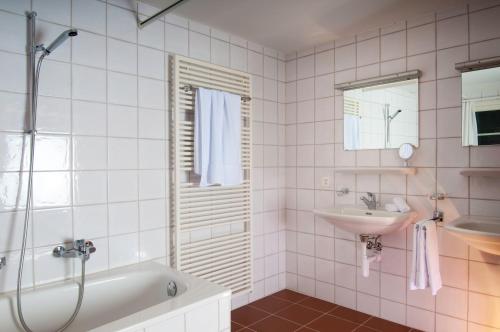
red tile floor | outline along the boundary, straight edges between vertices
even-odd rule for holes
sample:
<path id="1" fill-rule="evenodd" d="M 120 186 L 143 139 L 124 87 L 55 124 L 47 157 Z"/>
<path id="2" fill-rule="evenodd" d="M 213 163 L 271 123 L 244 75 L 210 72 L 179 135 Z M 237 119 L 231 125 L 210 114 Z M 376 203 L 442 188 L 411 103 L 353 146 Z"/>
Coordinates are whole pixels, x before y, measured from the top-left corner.
<path id="1" fill-rule="evenodd" d="M 232 322 L 231 331 L 249 332 L 253 331 L 262 332 L 290 332 L 294 331 L 307 332 L 345 332 L 349 331 L 364 332 L 417 332 L 417 330 L 356 311 L 328 302 L 307 296 L 288 290 L 284 290 L 232 311 L 231 318 Z"/>

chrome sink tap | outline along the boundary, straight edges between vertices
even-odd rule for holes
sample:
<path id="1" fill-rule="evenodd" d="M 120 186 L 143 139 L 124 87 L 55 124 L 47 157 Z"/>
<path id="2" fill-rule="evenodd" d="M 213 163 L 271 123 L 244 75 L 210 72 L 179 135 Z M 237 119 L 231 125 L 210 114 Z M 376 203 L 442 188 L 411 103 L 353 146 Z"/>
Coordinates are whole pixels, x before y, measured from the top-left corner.
<path id="1" fill-rule="evenodd" d="M 367 192 L 367 196 L 369 197 L 362 196 L 360 199 L 365 203 L 369 210 L 375 210 L 377 207 L 377 202 L 375 194 L 371 193 L 372 192 Z"/>
<path id="2" fill-rule="evenodd" d="M 83 239 L 74 241 L 73 247 L 68 249 L 63 246 L 58 246 L 54 248 L 53 253 L 54 256 L 57 257 L 71 258 L 80 257 L 86 261 L 90 258 L 90 254 L 95 253 L 96 249 L 91 241 Z"/>

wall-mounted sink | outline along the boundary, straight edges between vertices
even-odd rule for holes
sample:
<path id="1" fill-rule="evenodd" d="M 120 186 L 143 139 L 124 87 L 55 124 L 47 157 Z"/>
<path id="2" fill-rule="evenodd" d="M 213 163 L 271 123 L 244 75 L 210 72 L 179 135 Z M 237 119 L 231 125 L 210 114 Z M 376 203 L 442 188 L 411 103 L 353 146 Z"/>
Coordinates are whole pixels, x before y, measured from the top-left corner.
<path id="1" fill-rule="evenodd" d="M 462 216 L 455 220 L 444 226 L 446 230 L 450 231 L 454 235 L 460 238 L 476 249 L 495 255 L 500 255 L 500 218 L 473 216 Z"/>
<path id="2" fill-rule="evenodd" d="M 401 212 L 390 212 L 383 210 L 372 210 L 354 207 L 338 207 L 334 208 L 320 209 L 313 210 L 314 214 L 321 217 L 334 224 L 338 227 L 346 231 L 357 234 L 376 235 L 381 235 L 393 232 L 403 228 L 413 221 L 416 216 L 416 212 L 399 213 Z"/>

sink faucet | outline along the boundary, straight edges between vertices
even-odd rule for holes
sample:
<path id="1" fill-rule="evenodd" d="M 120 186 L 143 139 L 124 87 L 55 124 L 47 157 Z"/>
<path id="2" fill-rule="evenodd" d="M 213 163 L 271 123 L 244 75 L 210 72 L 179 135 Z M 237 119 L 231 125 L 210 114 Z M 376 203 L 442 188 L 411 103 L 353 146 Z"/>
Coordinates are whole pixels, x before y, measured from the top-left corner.
<path id="1" fill-rule="evenodd" d="M 62 246 L 58 246 L 54 248 L 53 253 L 54 257 L 60 257 L 69 258 L 80 257 L 86 261 L 90 258 L 90 254 L 95 252 L 96 249 L 91 241 L 83 239 L 74 241 L 72 248 L 67 249 Z"/>
<path id="2" fill-rule="evenodd" d="M 375 194 L 371 193 L 372 192 L 367 192 L 367 194 L 368 198 L 364 196 L 363 195 L 360 199 L 365 203 L 369 210 L 375 210 L 377 206 L 377 202 Z"/>
<path id="3" fill-rule="evenodd" d="M 0 257 L 0 269 L 2 269 L 5 265 L 6 267 L 6 257 Z"/>

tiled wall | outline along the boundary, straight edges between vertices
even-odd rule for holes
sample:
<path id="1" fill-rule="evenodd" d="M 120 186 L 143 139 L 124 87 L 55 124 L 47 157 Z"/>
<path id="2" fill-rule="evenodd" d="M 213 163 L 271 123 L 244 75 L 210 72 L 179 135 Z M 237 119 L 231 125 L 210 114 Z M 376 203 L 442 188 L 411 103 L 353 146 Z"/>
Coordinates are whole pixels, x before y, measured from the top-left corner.
<path id="1" fill-rule="evenodd" d="M 384 204 L 396 196 L 404 196 L 422 219 L 431 216 L 434 202 L 426 197 L 436 191 L 447 193 L 450 197 L 437 205 L 445 211 L 446 221 L 468 214 L 491 216 L 500 216 L 500 179 L 465 178 L 459 174 L 462 167 L 500 167 L 500 146 L 461 147 L 460 74 L 453 68 L 456 62 L 500 55 L 500 1 L 490 2 L 473 2 L 470 6 L 443 13 L 433 14 L 398 23 L 287 56 L 286 67 L 286 214 L 287 221 L 286 242 L 286 287 L 426 331 L 500 331 L 500 258 L 478 252 L 439 228 L 439 243 L 444 286 L 434 298 L 429 291 L 409 291 L 407 276 L 410 262 L 411 230 L 383 237 L 383 262 L 373 265 L 369 278 L 362 278 L 360 271 L 358 241 L 355 236 L 335 228 L 323 220 L 313 216 L 311 209 L 336 205 L 360 203 L 359 197 L 368 191 L 375 192 Z M 371 150 L 348 152 L 343 150 L 342 94 L 332 87 L 338 83 L 404 71 L 421 69 L 420 90 L 419 147 L 410 164 L 419 168 L 415 176 L 389 175 L 348 175 L 335 173 L 336 167 L 401 166 L 396 150 Z M 335 194 L 344 186 L 352 192 L 342 197 Z M 322 177 L 330 177 L 330 185 L 324 186 L 321 181 Z"/>
<path id="2" fill-rule="evenodd" d="M 24 12 L 31 9 L 38 12 L 37 40 L 49 44 L 60 32 L 71 27 L 79 28 L 79 35 L 67 42 L 45 59 L 41 74 L 34 184 L 34 209 L 29 235 L 24 277 L 24 286 L 37 285 L 79 273 L 79 263 L 52 257 L 52 249 L 55 245 L 78 238 L 92 239 L 98 250 L 88 262 L 88 271 L 92 272 L 152 259 L 166 261 L 168 244 L 167 226 L 168 222 L 168 120 L 168 61 L 169 55 L 179 54 L 253 73 L 254 137 L 255 284 L 255 296 L 269 294 L 284 286 L 284 176 L 284 122 L 284 57 L 276 51 L 180 17 L 169 15 L 141 30 L 137 29 L 135 1 L 121 0 L 106 1 L 88 0 L 7 0 L 0 3 L 0 256 L 7 256 L 7 268 L 0 270 L 0 293 L 15 289 L 19 251 L 21 245 L 27 178 L 27 172 L 19 172 L 22 163 L 27 161 L 27 150 L 22 153 L 26 115 L 26 19 Z M 140 12 L 149 15 L 157 10 L 141 4 Z"/>

